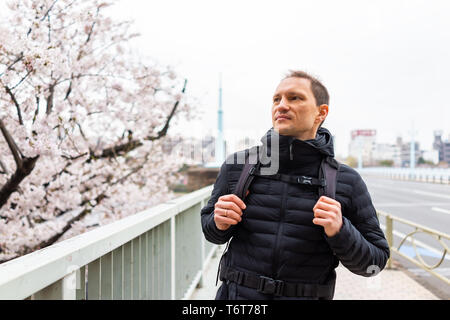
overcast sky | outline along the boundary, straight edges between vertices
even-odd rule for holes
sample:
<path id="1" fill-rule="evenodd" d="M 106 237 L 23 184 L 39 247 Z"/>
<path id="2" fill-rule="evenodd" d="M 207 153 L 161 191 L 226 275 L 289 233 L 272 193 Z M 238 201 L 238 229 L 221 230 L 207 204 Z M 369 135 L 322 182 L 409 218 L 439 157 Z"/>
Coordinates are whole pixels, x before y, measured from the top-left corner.
<path id="1" fill-rule="evenodd" d="M 135 19 L 135 27 L 142 35 L 137 45 L 141 53 L 157 59 L 161 62 L 173 65 L 178 72 L 189 79 L 188 91 L 199 98 L 204 110 L 204 120 L 198 125 L 192 126 L 190 133 L 210 130 L 214 133 L 217 120 L 218 80 L 220 71 L 223 75 L 223 101 L 225 136 L 229 139 L 245 134 L 258 138 L 271 127 L 271 97 L 280 80 L 289 69 L 303 69 L 319 77 L 330 91 L 330 112 L 324 125 L 336 136 L 338 154 L 347 155 L 351 129 L 377 129 L 377 142 L 394 142 L 398 135 L 409 141 L 412 124 L 423 148 L 431 149 L 434 129 L 442 129 L 446 138 L 450 133 L 450 76 L 450 1 L 401 1 L 397 0 L 379 1 L 202 1 L 165 1 L 121 0 L 113 13 L 119 17 Z"/>
<path id="2" fill-rule="evenodd" d="M 225 137 L 232 140 L 245 135 L 258 139 L 271 127 L 271 97 L 280 80 L 289 69 L 302 69 L 319 77 L 328 88 L 330 95 L 330 112 L 324 124 L 336 137 L 336 152 L 343 156 L 347 155 L 351 129 L 377 129 L 377 142 L 393 143 L 398 135 L 409 141 L 413 122 L 422 148 L 431 149 L 434 129 L 443 129 L 445 139 L 450 135 L 450 105 L 449 101 L 450 81 L 450 1 L 402 1 L 398 0 L 376 1 L 297 1 L 235 1 L 121 0 L 110 12 L 118 19 L 135 19 L 134 29 L 142 35 L 133 44 L 138 52 L 162 63 L 172 65 L 179 74 L 188 79 L 187 92 L 199 99 L 203 120 L 180 127 L 188 135 L 199 135 L 216 132 L 219 72 L 223 74 L 223 102 Z"/>

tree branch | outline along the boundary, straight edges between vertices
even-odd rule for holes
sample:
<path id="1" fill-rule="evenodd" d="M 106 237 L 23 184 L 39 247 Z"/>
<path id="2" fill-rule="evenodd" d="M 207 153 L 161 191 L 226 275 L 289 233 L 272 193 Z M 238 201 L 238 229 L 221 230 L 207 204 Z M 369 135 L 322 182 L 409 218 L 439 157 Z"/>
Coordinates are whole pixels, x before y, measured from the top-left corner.
<path id="1" fill-rule="evenodd" d="M 58 232 L 49 238 L 41 242 L 37 245 L 31 248 L 27 248 L 27 252 L 23 254 L 25 254 L 47 247 L 53 244 L 59 240 L 67 231 L 69 231 L 72 226 L 73 223 L 78 221 L 85 217 L 87 214 L 91 213 L 92 209 L 90 208 L 85 208 L 77 215 L 69 220 L 59 233 Z"/>
<path id="2" fill-rule="evenodd" d="M 131 151 L 143 145 L 141 141 L 135 139 L 125 143 L 121 144 L 110 148 L 104 149 L 101 154 L 97 157 L 94 153 L 94 150 L 90 150 L 91 156 L 93 158 L 110 158 L 115 156 L 118 155 L 126 154 Z"/>
<path id="3" fill-rule="evenodd" d="M 50 6 L 46 12 L 40 20 L 41 22 L 45 20 L 49 14 L 50 12 L 51 11 L 58 0 L 54 0 L 54 1 Z M 27 33 L 27 37 L 31 32 L 32 30 L 32 27 L 30 27 Z"/>
<path id="4" fill-rule="evenodd" d="M 48 9 L 44 15 L 41 19 L 40 21 L 44 21 L 49 14 L 50 12 L 51 11 L 58 0 L 54 0 L 54 1 Z"/>
<path id="5" fill-rule="evenodd" d="M 33 70 L 32 67 L 23 78 L 14 86 L 10 89 L 10 91 L 14 90 L 16 88 L 30 75 Z"/>
<path id="6" fill-rule="evenodd" d="M 8 171 L 6 166 L 1 160 L 0 158 L 0 166 L 2 170 L 0 173 L 4 174 L 8 174 Z"/>
<path id="7" fill-rule="evenodd" d="M 12 137 L 6 128 L 2 120 L 0 118 L 0 128 L 12 153 L 16 163 L 16 170 L 15 172 L 6 183 L 0 190 L 0 208 L 6 203 L 12 193 L 16 191 L 20 190 L 19 186 L 23 179 L 29 175 L 32 171 L 39 156 L 33 157 L 32 158 L 24 157 L 15 143 Z"/>
<path id="8" fill-rule="evenodd" d="M 146 140 L 152 140 L 150 141 L 156 140 L 166 135 L 167 132 L 169 127 L 170 122 L 175 113 L 179 103 L 179 100 L 177 100 L 172 109 L 171 113 L 170 113 L 165 125 L 161 131 L 159 131 L 157 137 L 147 137 Z M 187 79 L 185 79 L 184 85 L 182 91 L 183 95 L 185 92 L 187 81 Z"/>
<path id="9" fill-rule="evenodd" d="M 9 66 L 8 66 L 4 72 L 0 74 L 0 77 L 5 73 L 10 70 L 11 70 L 14 65 L 23 59 L 24 55 L 23 57 L 23 52 L 20 53 L 20 54 L 14 62 Z"/>
<path id="10" fill-rule="evenodd" d="M 19 122 L 22 126 L 24 124 L 23 121 L 20 106 L 14 94 L 11 90 L 7 85 L 4 85 L 4 87 L 6 91 L 12 100 L 14 104 L 16 107 L 17 112 L 19 120 Z"/>
<path id="11" fill-rule="evenodd" d="M 11 151 L 13 156 L 16 163 L 17 169 L 21 168 L 23 165 L 23 157 L 19 149 L 15 143 L 12 137 L 9 133 L 6 127 L 1 119 L 0 120 L 0 130 L 5 138 L 6 141 Z"/>
<path id="12" fill-rule="evenodd" d="M 51 112 L 53 107 L 54 95 L 54 90 L 55 84 L 51 84 L 49 88 L 49 96 L 47 98 L 47 106 L 46 113 L 48 116 Z"/>
<path id="13" fill-rule="evenodd" d="M 86 152 L 77 156 L 69 156 L 71 157 L 64 155 L 61 156 L 67 160 L 76 160 L 82 157 L 87 155 L 88 153 Z"/>
<path id="14" fill-rule="evenodd" d="M 48 42 L 51 43 L 51 28 L 50 15 L 47 15 L 48 25 Z"/>
<path id="15" fill-rule="evenodd" d="M 64 101 L 68 99 L 70 94 L 71 94 L 72 90 L 73 74 L 72 74 L 70 82 L 68 89 L 65 96 Z"/>
<path id="16" fill-rule="evenodd" d="M 31 158 L 26 158 L 24 159 L 21 167 L 16 169 L 15 173 L 11 177 L 7 182 L 0 190 L 0 209 L 5 204 L 13 192 L 17 191 L 21 182 L 31 173 L 39 157 L 38 156 Z"/>
<path id="17" fill-rule="evenodd" d="M 110 148 L 104 149 L 99 156 L 95 156 L 93 149 L 90 151 L 91 155 L 91 158 L 108 158 L 116 156 L 114 155 L 119 155 L 126 154 L 131 151 L 141 146 L 142 146 L 142 142 L 138 140 L 134 139 L 124 143 L 120 144 Z M 177 100 L 174 105 L 168 117 L 164 126 L 158 133 L 156 136 L 149 136 L 144 139 L 146 140 L 153 141 L 159 139 L 163 137 L 167 134 L 169 127 L 170 122 L 174 115 L 179 104 L 179 100 Z M 187 82 L 186 78 L 184 84 L 182 91 L 182 93 L 185 93 L 186 86 Z"/>
<path id="18" fill-rule="evenodd" d="M 33 118 L 33 124 L 34 124 L 36 120 L 39 113 L 39 109 L 40 97 L 38 96 L 36 96 L 36 108 Z"/>

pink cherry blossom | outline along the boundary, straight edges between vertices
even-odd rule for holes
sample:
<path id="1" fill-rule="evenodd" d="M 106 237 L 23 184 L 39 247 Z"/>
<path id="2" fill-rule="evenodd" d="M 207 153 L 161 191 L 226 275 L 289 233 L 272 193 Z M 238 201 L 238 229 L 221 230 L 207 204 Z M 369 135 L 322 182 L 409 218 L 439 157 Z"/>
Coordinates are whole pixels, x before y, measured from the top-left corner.
<path id="1" fill-rule="evenodd" d="M 193 115 L 192 99 L 184 94 L 185 83 L 170 66 L 162 66 L 135 55 L 129 46 L 129 40 L 137 35 L 130 31 L 131 22 L 115 21 L 107 16 L 104 9 L 115 1 L 79 0 L 74 5 L 72 0 L 8 0 L 8 19 L 0 23 L 0 262 L 22 255 L 49 244 L 48 240 L 53 237 L 58 241 L 79 234 L 155 205 L 172 197 L 168 185 L 177 181 L 174 173 L 182 166 L 182 157 L 162 155 L 162 143 L 169 132 L 161 130 L 164 126 L 180 119 L 189 120 Z"/>

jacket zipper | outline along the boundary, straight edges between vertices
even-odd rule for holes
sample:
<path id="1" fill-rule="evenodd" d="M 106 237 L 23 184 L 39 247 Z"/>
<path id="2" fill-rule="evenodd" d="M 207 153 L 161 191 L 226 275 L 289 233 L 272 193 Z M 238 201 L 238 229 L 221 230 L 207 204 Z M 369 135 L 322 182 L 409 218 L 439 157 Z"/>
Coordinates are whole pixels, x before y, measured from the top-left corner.
<path id="1" fill-rule="evenodd" d="M 288 185 L 286 182 L 283 182 L 283 189 L 281 207 L 280 214 L 280 218 L 278 226 L 277 234 L 275 244 L 273 256 L 272 275 L 273 279 L 276 279 L 278 271 L 279 258 L 280 252 L 280 240 L 281 236 L 284 217 L 285 213 L 287 189 Z"/>

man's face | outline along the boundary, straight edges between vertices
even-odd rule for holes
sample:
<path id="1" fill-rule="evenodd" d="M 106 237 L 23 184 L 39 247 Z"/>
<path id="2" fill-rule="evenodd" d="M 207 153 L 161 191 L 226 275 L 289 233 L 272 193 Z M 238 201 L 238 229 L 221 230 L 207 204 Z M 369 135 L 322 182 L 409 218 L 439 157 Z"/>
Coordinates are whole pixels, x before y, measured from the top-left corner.
<path id="1" fill-rule="evenodd" d="M 317 106 L 315 98 L 311 89 L 311 84 L 309 79 L 294 77 L 283 79 L 276 89 L 273 97 L 272 114 L 272 121 L 273 127 L 279 134 L 284 135 L 293 136 L 301 140 L 314 139 L 318 128 L 320 124 L 325 118 L 328 112 L 328 105 Z"/>

